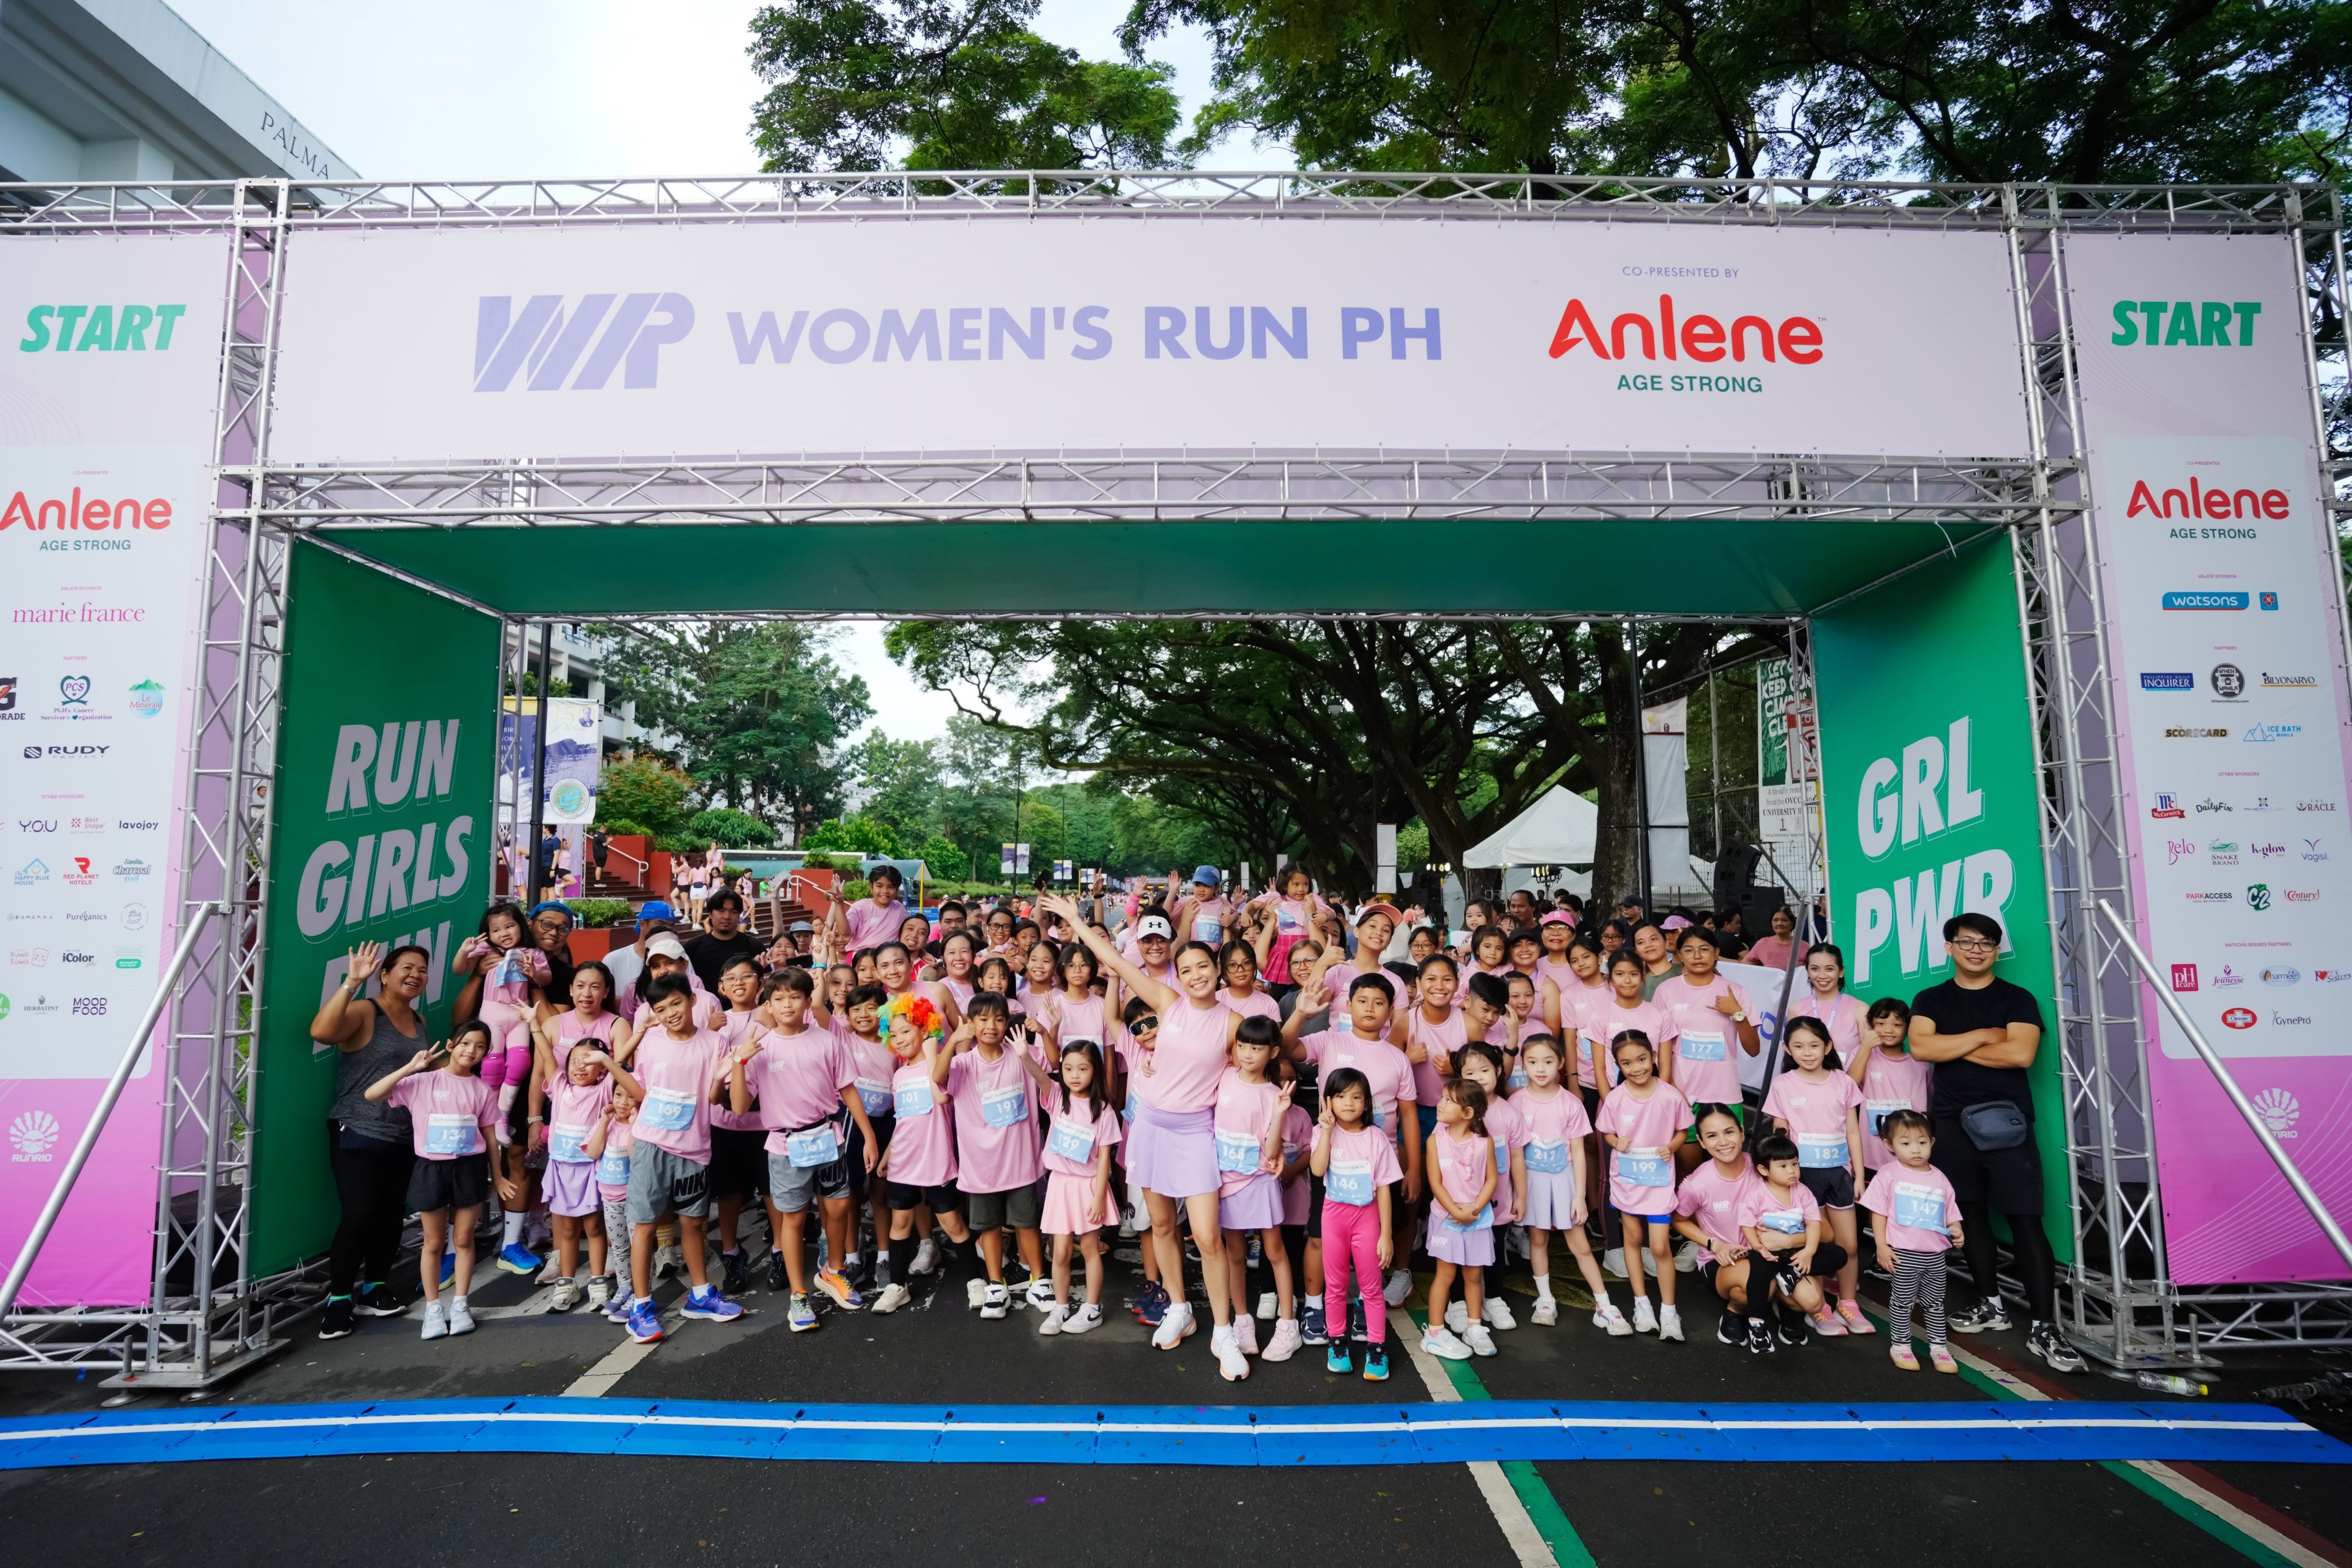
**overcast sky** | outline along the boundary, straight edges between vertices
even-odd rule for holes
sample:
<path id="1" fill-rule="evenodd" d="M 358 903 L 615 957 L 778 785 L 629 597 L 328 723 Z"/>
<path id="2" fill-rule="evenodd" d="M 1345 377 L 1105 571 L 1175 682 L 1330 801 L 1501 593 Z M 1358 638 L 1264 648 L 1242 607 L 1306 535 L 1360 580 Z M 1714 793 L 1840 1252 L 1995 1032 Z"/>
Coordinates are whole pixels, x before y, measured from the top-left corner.
<path id="1" fill-rule="evenodd" d="M 370 179 L 722 175 L 757 169 L 749 134 L 752 106 L 762 91 L 745 54 L 753 4 L 733 0 L 171 0 L 174 9 L 351 168 Z M 843 627 L 837 653 L 873 689 L 879 727 L 900 737 L 940 735 L 952 708 L 946 699 L 918 688 L 881 651 L 882 628 L 867 622 Z M 1118 57 L 1115 31 L 1127 0 L 1045 0 L 1035 25 L 1043 35 L 1097 59 Z M 1166 37 L 1152 54 L 1174 68 L 1188 117 L 1208 94 L 1206 43 L 1196 35 Z M 1289 167 L 1286 154 L 1236 146 L 1217 162 L 1227 167 Z"/>

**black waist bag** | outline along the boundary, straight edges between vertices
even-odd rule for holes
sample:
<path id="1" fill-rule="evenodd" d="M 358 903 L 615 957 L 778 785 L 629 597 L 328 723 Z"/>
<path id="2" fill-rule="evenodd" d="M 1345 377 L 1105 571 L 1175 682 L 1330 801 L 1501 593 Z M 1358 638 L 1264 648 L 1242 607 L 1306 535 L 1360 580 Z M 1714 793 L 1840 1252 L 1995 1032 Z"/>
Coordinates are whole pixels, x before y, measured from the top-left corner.
<path id="1" fill-rule="evenodd" d="M 1966 1106 L 1959 1118 L 1963 1132 L 1978 1151 L 1988 1154 L 2021 1146 L 2031 1135 L 2031 1123 L 2023 1112 L 2011 1101 L 2002 1099 Z"/>

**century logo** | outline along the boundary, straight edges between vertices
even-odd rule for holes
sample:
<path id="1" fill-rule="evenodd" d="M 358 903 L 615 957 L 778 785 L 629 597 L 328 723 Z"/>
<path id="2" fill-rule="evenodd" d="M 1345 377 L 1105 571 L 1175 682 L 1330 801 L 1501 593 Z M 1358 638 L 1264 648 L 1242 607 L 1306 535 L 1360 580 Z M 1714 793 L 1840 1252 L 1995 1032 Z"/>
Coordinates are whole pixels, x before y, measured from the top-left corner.
<path id="1" fill-rule="evenodd" d="M 588 294 L 567 310 L 565 295 L 530 295 L 518 312 L 514 296 L 483 296 L 478 300 L 473 385 L 477 392 L 505 392 L 527 368 L 529 391 L 602 390 L 620 368 L 625 388 L 642 390 L 656 386 L 659 349 L 685 338 L 695 324 L 694 306 L 679 293 Z"/>

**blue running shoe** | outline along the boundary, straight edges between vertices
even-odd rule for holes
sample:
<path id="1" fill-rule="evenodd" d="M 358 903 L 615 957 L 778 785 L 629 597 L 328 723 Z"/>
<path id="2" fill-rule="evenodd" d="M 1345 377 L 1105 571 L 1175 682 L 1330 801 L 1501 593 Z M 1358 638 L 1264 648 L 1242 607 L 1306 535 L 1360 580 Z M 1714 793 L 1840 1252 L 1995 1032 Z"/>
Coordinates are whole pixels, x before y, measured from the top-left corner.
<path id="1" fill-rule="evenodd" d="M 743 1309 L 740 1304 L 727 1300 L 715 1287 L 706 1285 L 689 1291 L 681 1310 L 682 1315 L 688 1318 L 722 1322 L 733 1321 L 742 1314 Z"/>
<path id="2" fill-rule="evenodd" d="M 1359 1341 L 1366 1340 L 1369 1335 L 1364 1304 L 1360 1297 L 1350 1301 L 1348 1316 L 1348 1338 Z"/>
<path id="3" fill-rule="evenodd" d="M 1390 1376 L 1385 1344 L 1371 1344 L 1367 1346 L 1364 1369 L 1362 1375 L 1365 1379 L 1370 1381 L 1385 1381 Z"/>
<path id="4" fill-rule="evenodd" d="M 506 1271 L 519 1275 L 535 1275 L 542 1268 L 542 1260 L 518 1241 L 504 1248 L 498 1255 L 498 1266 Z"/>
<path id="5" fill-rule="evenodd" d="M 629 1309 L 626 1319 L 627 1329 L 633 1340 L 639 1343 L 650 1343 L 659 1342 L 665 1337 L 656 1311 L 651 1301 L 636 1301 Z"/>
<path id="6" fill-rule="evenodd" d="M 808 1292 L 794 1292 L 791 1294 L 787 1322 L 792 1333 L 813 1331 L 818 1327 L 818 1320 Z"/>
<path id="7" fill-rule="evenodd" d="M 1345 1374 L 1353 1371 L 1351 1354 L 1345 1341 L 1328 1343 L 1326 1360 L 1327 1371 L 1335 1374 Z"/>
<path id="8" fill-rule="evenodd" d="M 1320 1346 L 1328 1343 L 1324 1306 L 1319 1299 L 1304 1307 L 1301 1317 L 1302 1343 L 1310 1346 Z"/>
<path id="9" fill-rule="evenodd" d="M 1156 1329 L 1162 1321 L 1170 1302 L 1166 1291 L 1155 1282 L 1147 1281 L 1137 1298 L 1135 1311 L 1139 1321 L 1145 1327 Z"/>

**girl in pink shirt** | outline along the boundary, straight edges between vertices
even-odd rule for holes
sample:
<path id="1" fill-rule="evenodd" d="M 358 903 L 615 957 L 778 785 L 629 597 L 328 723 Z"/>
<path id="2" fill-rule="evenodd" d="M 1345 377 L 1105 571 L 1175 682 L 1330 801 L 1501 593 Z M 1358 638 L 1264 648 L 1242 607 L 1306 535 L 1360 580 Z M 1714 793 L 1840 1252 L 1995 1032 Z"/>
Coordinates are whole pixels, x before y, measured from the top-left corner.
<path id="1" fill-rule="evenodd" d="M 570 1312 L 583 1298 L 577 1268 L 583 1232 L 586 1239 L 590 1278 L 586 1294 L 593 1307 L 602 1310 L 613 1298 L 606 1274 L 606 1240 L 603 1224 L 603 1197 L 596 1184 L 596 1159 L 587 1145 L 612 1099 L 614 1087 L 605 1070 L 610 1059 L 598 1042 L 567 1051 L 564 1074 L 550 1095 L 545 1192 L 556 1240 L 558 1281 L 549 1307 L 555 1312 Z"/>
<path id="2" fill-rule="evenodd" d="M 1580 1098 L 1560 1077 L 1565 1065 L 1561 1042 L 1548 1034 L 1533 1034 L 1522 1043 L 1522 1061 L 1529 1075 L 1529 1086 L 1509 1101 L 1527 1137 L 1513 1174 L 1525 1184 L 1519 1207 L 1528 1230 L 1531 1268 L 1538 1297 L 1531 1321 L 1546 1327 L 1558 1322 L 1558 1308 L 1551 1291 L 1549 1237 L 1556 1230 L 1565 1239 L 1596 1304 L 1593 1323 L 1613 1336 L 1632 1335 L 1633 1329 L 1612 1302 L 1586 1233 L 1589 1142 L 1592 1131 Z"/>
<path id="3" fill-rule="evenodd" d="M 1319 920 L 1328 915 L 1328 905 L 1311 891 L 1311 879 L 1302 866 L 1287 866 L 1277 878 L 1277 892 L 1263 894 L 1252 904 L 1270 912 L 1270 945 L 1263 968 L 1268 983 L 1280 987 L 1295 986 L 1304 978 L 1292 972 L 1291 952 L 1317 928 Z"/>
<path id="4" fill-rule="evenodd" d="M 406 1198 L 421 1222 L 420 1272 L 426 1309 L 421 1337 L 427 1340 L 474 1332 L 468 1300 L 473 1264 L 473 1233 L 488 1194 L 488 1150 L 500 1124 L 496 1092 L 478 1076 L 491 1042 L 491 1030 L 478 1019 L 460 1027 L 446 1043 L 420 1049 L 408 1062 L 365 1088 L 366 1100 L 404 1107 L 410 1114 L 415 1156 Z M 446 1314 L 440 1300 L 439 1266 L 447 1240 L 456 1241 L 455 1296 Z"/>
<path id="5" fill-rule="evenodd" d="M 545 955 L 529 939 L 522 910 L 509 902 L 494 904 L 484 915 L 478 934 L 460 946 L 453 965 L 458 972 L 482 976 L 479 1017 L 490 1032 L 491 1047 L 482 1064 L 481 1081 L 493 1089 L 501 1113 L 509 1110 L 530 1079 L 532 1065 L 530 1023 L 550 973 Z M 501 1129 L 498 1139 L 504 1143 L 508 1136 Z"/>
<path id="6" fill-rule="evenodd" d="M 1606 1001 L 1587 1004 L 1579 1022 L 1579 1067 L 1580 1082 L 1593 1082 L 1603 1088 L 1618 1082 L 1611 1041 L 1628 1030 L 1638 1031 L 1652 1043 L 1654 1051 L 1663 1052 L 1675 1037 L 1676 1027 L 1671 1015 L 1657 1004 L 1642 999 L 1647 971 L 1639 956 L 1627 946 L 1610 960 L 1606 969 L 1610 988 Z M 1606 1084 L 1600 1084 L 1595 1074 L 1607 1073 Z M 1598 1115 L 1592 1099 L 1587 1104 Z"/>
<path id="7" fill-rule="evenodd" d="M 1602 974 L 1603 960 L 1598 947 L 1580 932 L 1570 942 L 1564 956 L 1567 974 L 1563 978 L 1556 968 L 1549 974 L 1554 985 L 1542 995 L 1543 1019 L 1549 1030 L 1563 1040 L 1572 1039 L 1584 1001 L 1606 1001 L 1611 990 Z M 1580 1063 L 1579 1082 L 1591 1083 L 1590 1061 Z"/>
<path id="8" fill-rule="evenodd" d="M 1317 1134 L 1310 1155 L 1310 1169 L 1324 1184 L 1322 1224 L 1326 1320 L 1339 1329 L 1328 1342 L 1326 1370 L 1339 1375 L 1354 1370 L 1347 1335 L 1350 1269 L 1366 1313 L 1366 1380 L 1385 1381 L 1388 1375 L 1385 1333 L 1387 1308 L 1382 1290 L 1383 1273 L 1395 1255 L 1391 1186 L 1402 1178 L 1392 1143 L 1372 1120 L 1371 1090 L 1361 1071 L 1343 1067 L 1324 1077 Z"/>
<path id="9" fill-rule="evenodd" d="M 1120 1120 L 1111 1107 L 1100 1046 L 1089 1039 L 1075 1039 L 1061 1048 L 1059 1085 L 1043 1092 L 1051 1117 L 1041 1157 L 1047 1178 L 1040 1229 L 1053 1239 L 1053 1308 L 1044 1315 L 1037 1332 L 1045 1336 L 1085 1333 L 1102 1324 L 1103 1230 L 1116 1214 L 1109 1195 L 1112 1146 L 1120 1139 Z M 1074 1244 L 1084 1252 L 1086 1281 L 1085 1301 L 1074 1310 L 1070 1305 L 1071 1258 Z"/>
<path id="10" fill-rule="evenodd" d="M 1910 1322 L 1915 1302 L 1925 1310 L 1931 1360 L 1938 1372 L 1953 1374 L 1958 1369 L 1948 1345 L 1944 1310 L 1946 1252 L 1964 1240 L 1958 1201 L 1949 1178 L 1931 1163 L 1934 1140 L 1931 1123 L 1923 1113 L 1903 1109 L 1887 1116 L 1883 1133 L 1895 1157 L 1873 1177 L 1862 1203 L 1877 1217 L 1876 1255 L 1881 1267 L 1893 1278 L 1890 1303 L 1890 1354 L 1900 1369 L 1917 1370 L 1917 1362 L 1910 1345 Z"/>
<path id="11" fill-rule="evenodd" d="M 1474 1041 L 1465 1045 L 1455 1058 L 1456 1076 L 1478 1086 L 1487 1096 L 1483 1114 L 1486 1132 L 1492 1144 L 1496 1170 L 1494 1225 L 1498 1228 L 1519 1224 L 1524 1218 L 1524 1199 L 1528 1186 L 1524 1152 L 1529 1137 L 1528 1124 L 1514 1097 L 1506 1099 L 1504 1048 L 1488 1042 Z M 1482 1322 L 1493 1331 L 1516 1329 L 1516 1320 L 1499 1292 L 1485 1294 Z M 1446 1323 L 1458 1335 L 1466 1334 L 1470 1321 L 1467 1302 L 1454 1304 Z"/>
<path id="12" fill-rule="evenodd" d="M 1780 1314 L 1778 1335 L 1781 1343 L 1793 1346 L 1805 1343 L 1804 1321 L 1821 1312 L 1823 1297 L 1814 1276 L 1824 1268 L 1834 1268 L 1840 1249 L 1826 1238 L 1818 1200 L 1803 1182 L 1797 1145 L 1784 1134 L 1769 1134 L 1759 1140 L 1755 1151 L 1757 1183 L 1738 1203 L 1737 1216 L 1743 1238 L 1754 1256 L 1749 1275 L 1750 1333 L 1764 1303 L 1756 1288 L 1762 1282 Z"/>
<path id="13" fill-rule="evenodd" d="M 1447 1082 L 1436 1108 L 1437 1122 L 1426 1166 L 1432 1188 L 1426 1246 L 1434 1263 L 1422 1348 L 1431 1354 L 1455 1361 L 1496 1354 L 1493 1340 L 1484 1322 L 1484 1268 L 1494 1261 L 1495 1195 L 1498 1182 L 1484 1119 L 1486 1091 L 1459 1076 Z M 1460 1338 L 1444 1322 L 1447 1300 L 1458 1270 L 1465 1297 L 1465 1333 Z"/>
<path id="14" fill-rule="evenodd" d="M 1871 1034 L 1866 1051 L 1848 1060 L 1848 1071 L 1863 1088 L 1863 1155 L 1864 1171 L 1874 1172 L 1894 1159 L 1882 1131 L 1884 1121 L 1895 1111 L 1908 1110 L 1924 1113 L 1927 1110 L 1933 1081 L 1933 1066 L 1911 1056 L 1906 1043 L 1911 1009 L 1899 998 L 1885 998 L 1870 1005 L 1866 1019 Z"/>
<path id="15" fill-rule="evenodd" d="M 1471 1037 L 1462 1009 L 1455 1005 L 1459 978 L 1454 960 L 1442 954 L 1433 956 L 1419 965 L 1418 1001 L 1407 1010 L 1402 1030 L 1391 1029 L 1391 1038 L 1405 1050 L 1413 1070 L 1416 1103 L 1433 1107 L 1442 1091 L 1443 1081 L 1454 1072 L 1453 1057 Z"/>
<path id="16" fill-rule="evenodd" d="M 1302 1343 L 1288 1256 L 1280 1232 L 1283 1220 L 1281 1129 L 1293 1091 L 1269 1075 L 1281 1036 L 1275 1019 L 1255 1016 L 1243 1019 L 1231 1051 L 1234 1063 L 1219 1080 L 1214 1108 L 1216 1153 L 1221 1182 L 1219 1209 L 1236 1340 L 1244 1354 L 1259 1354 L 1246 1292 L 1246 1257 L 1250 1234 L 1256 1233 L 1274 1275 L 1278 1309 L 1276 1328 L 1265 1353 L 1265 1361 L 1286 1361 Z"/>
<path id="17" fill-rule="evenodd" d="M 1729 1107 L 1712 1103 L 1698 1109 L 1697 1134 L 1709 1159 L 1683 1177 L 1676 1197 L 1675 1231 L 1705 1250 L 1697 1270 L 1727 1306 L 1717 1332 L 1720 1343 L 1746 1343 L 1752 1354 L 1770 1354 L 1775 1348 L 1770 1328 L 1760 1314 L 1749 1319 L 1750 1269 L 1747 1243 L 1738 1223 L 1739 1207 L 1758 1181 L 1746 1152 L 1743 1124 Z"/>
<path id="18" fill-rule="evenodd" d="M 767 1127 L 758 1106 L 739 1113 L 730 1103 L 714 1104 L 710 1115 L 712 1144 L 709 1190 L 721 1251 L 722 1291 L 740 1294 L 746 1287 L 746 1259 L 738 1239 L 744 1203 L 764 1186 Z M 725 1009 L 708 1024 L 733 1051 L 753 1030 L 762 1032 L 774 1026 L 761 1013 L 761 971 L 750 956 L 739 956 L 727 962 L 717 982 L 717 996 Z M 778 1252 L 771 1270 L 781 1267 L 782 1254 Z"/>
<path id="19" fill-rule="evenodd" d="M 1502 927 L 1489 925 L 1479 927 L 1472 938 L 1467 960 L 1464 967 L 1467 973 L 1498 975 L 1508 969 L 1509 934 Z"/>
<path id="20" fill-rule="evenodd" d="M 1635 1307 L 1633 1323 L 1637 1332 L 1657 1332 L 1663 1341 L 1684 1338 L 1675 1301 L 1675 1272 L 1671 1254 L 1671 1228 L 1675 1187 L 1675 1157 L 1693 1120 L 1689 1103 L 1674 1085 L 1658 1077 L 1654 1044 L 1638 1030 L 1619 1033 L 1609 1046 L 1621 1080 L 1604 1099 L 1595 1125 L 1613 1153 L 1610 1197 L 1622 1215 L 1624 1264 Z M 1654 1316 L 1642 1274 L 1645 1241 L 1657 1270 L 1661 1310 Z"/>
<path id="21" fill-rule="evenodd" d="M 1839 1061 L 1824 1025 L 1811 1015 L 1790 1018 L 1782 1030 L 1783 1060 L 1761 1109 L 1798 1145 L 1802 1179 L 1826 1214 L 1832 1236 L 1847 1259 L 1837 1273 L 1838 1298 L 1834 1307 L 1826 1301 L 1812 1322 L 1816 1333 L 1827 1337 L 1876 1332 L 1854 1299 L 1858 1285 L 1858 1235 L 1854 1207 L 1862 1156 L 1861 1090 Z"/>
<path id="22" fill-rule="evenodd" d="M 1509 1061 L 1507 1083 L 1514 1093 L 1527 1083 L 1524 1072 L 1517 1064 L 1517 1040 L 1541 1029 L 1536 1014 L 1537 996 L 1534 984 L 1527 976 L 1515 974 L 1506 977 L 1507 995 L 1503 1031 L 1489 1030 L 1487 1040 L 1505 1052 Z"/>
<path id="23" fill-rule="evenodd" d="M 945 1040 L 945 1014 L 929 998 L 909 994 L 882 1001 L 878 1017 L 894 1060 L 892 1133 L 877 1173 L 883 1179 L 889 1215 L 888 1247 L 890 1282 L 877 1296 L 873 1310 L 881 1313 L 896 1312 L 908 1303 L 931 1218 L 944 1229 L 957 1256 L 967 1255 L 971 1239 L 962 1216 L 963 1199 L 954 1185 L 958 1171 L 949 1095 L 937 1085 L 935 1068 Z M 875 1000 L 872 990 L 853 991 L 848 1010 L 854 1026 L 864 1006 Z"/>
<path id="24" fill-rule="evenodd" d="M 1116 983 L 1099 996 L 1091 988 L 1097 972 L 1097 962 L 1083 945 L 1074 941 L 1062 949 L 1057 961 L 1058 988 L 1031 1010 L 1033 1027 L 1052 1042 L 1057 1059 L 1066 1044 L 1091 1040 L 1108 1054 L 1113 1044 L 1112 1022 L 1121 1015 Z"/>
<path id="25" fill-rule="evenodd" d="M 1718 954 L 1713 932 L 1693 925 L 1678 932 L 1675 942 L 1682 969 L 1658 985 L 1651 999 L 1669 1019 L 1676 1041 L 1664 1059 L 1665 1076 L 1693 1103 L 1741 1103 L 1742 1096 L 1737 1054 L 1756 1055 L 1761 1048 L 1756 1009 L 1742 988 L 1716 971 Z M 1703 1156 L 1693 1145 L 1681 1156 L 1684 1169 L 1693 1168 Z"/>
<path id="26" fill-rule="evenodd" d="M 588 1138 L 585 1150 L 595 1161 L 595 1177 L 602 1204 L 602 1221 L 608 1270 L 606 1301 L 602 1309 L 609 1321 L 625 1322 L 631 1293 L 620 1285 L 630 1275 L 629 1250 L 632 1230 L 626 1216 L 626 1200 L 633 1138 L 632 1120 L 637 1108 L 635 1097 L 616 1083 Z"/>

